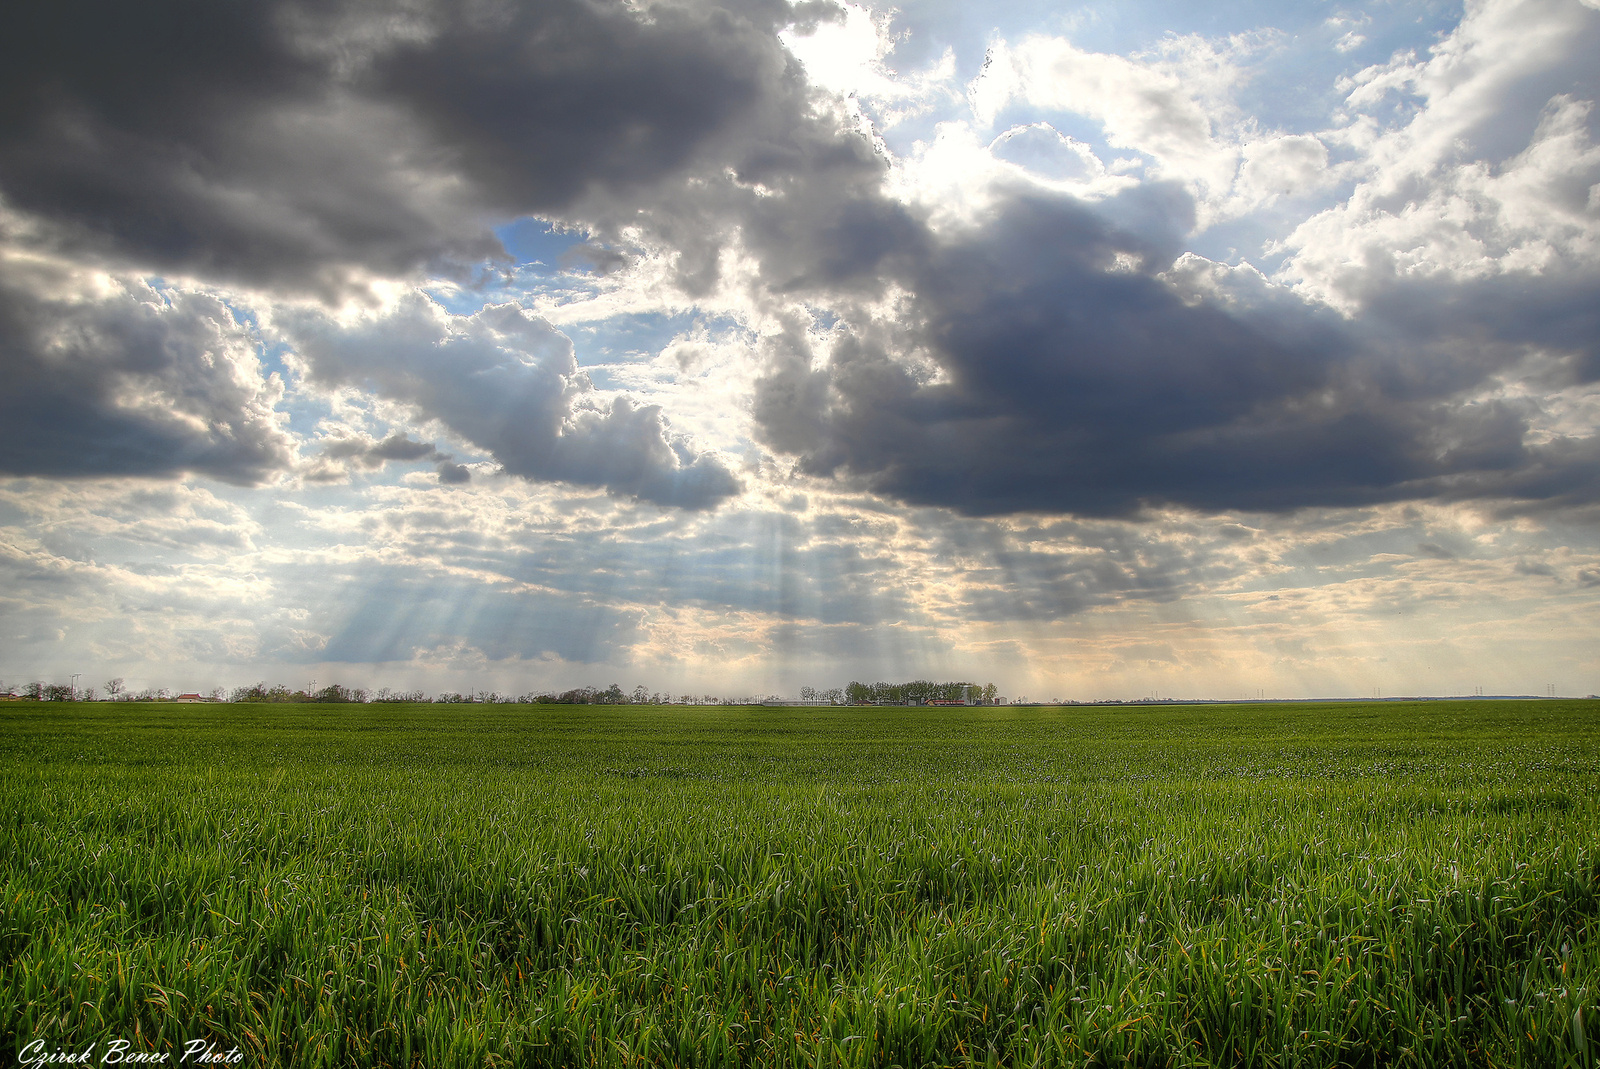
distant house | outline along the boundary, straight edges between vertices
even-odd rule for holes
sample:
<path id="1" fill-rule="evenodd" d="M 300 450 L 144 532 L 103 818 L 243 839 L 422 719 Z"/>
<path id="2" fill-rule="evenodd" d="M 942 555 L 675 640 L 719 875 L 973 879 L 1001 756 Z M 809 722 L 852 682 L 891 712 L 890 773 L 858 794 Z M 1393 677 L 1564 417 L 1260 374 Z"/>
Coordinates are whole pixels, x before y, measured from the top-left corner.
<path id="1" fill-rule="evenodd" d="M 209 702 L 213 699 L 196 693 L 185 693 L 170 700 L 177 703 L 202 703 Z"/>

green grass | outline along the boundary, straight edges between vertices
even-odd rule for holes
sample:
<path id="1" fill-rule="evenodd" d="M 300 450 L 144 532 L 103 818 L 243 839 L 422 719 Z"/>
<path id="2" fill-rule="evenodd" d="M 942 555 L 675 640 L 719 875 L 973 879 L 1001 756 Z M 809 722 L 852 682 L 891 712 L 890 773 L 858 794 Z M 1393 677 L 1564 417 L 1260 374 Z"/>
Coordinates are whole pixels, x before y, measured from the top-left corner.
<path id="1" fill-rule="evenodd" d="M 1502 1065 L 1595 1067 L 1600 1058 L 1600 702 L 1542 702 L 1025 709 L 36 705 L 0 706 L 0 1043 L 68 1051 L 120 1038 L 137 1050 L 177 1051 L 191 1038 L 239 1048 L 247 1065 Z"/>

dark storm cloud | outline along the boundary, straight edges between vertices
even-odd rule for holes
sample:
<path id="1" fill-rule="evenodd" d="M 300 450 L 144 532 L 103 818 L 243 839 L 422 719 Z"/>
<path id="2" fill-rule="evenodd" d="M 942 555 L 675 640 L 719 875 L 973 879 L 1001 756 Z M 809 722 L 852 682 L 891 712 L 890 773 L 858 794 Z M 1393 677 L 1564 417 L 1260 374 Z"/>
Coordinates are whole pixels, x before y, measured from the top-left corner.
<path id="1" fill-rule="evenodd" d="M 798 456 L 812 475 L 840 475 L 910 503 L 947 506 L 972 515 L 1031 511 L 1124 516 L 1163 502 L 1208 510 L 1276 510 L 1430 497 L 1581 497 L 1595 488 L 1594 441 L 1562 439 L 1537 449 L 1525 443 L 1533 402 L 1463 400 L 1462 394 L 1517 358 L 1519 350 L 1496 338 L 1471 360 L 1461 356 L 1462 331 L 1427 334 L 1387 320 L 1394 337 L 1284 298 L 1248 310 L 1184 301 L 1158 274 L 1170 267 L 1183 223 L 1147 189 L 1134 202 L 1093 209 L 1065 197 L 1012 194 L 982 223 L 942 239 L 922 238 L 911 257 L 879 254 L 903 271 L 898 280 L 915 296 L 907 320 L 886 325 L 859 314 L 820 370 L 805 339 L 793 333 L 771 342 L 771 370 L 757 389 L 754 412 L 767 444 Z M 1593 345 L 1592 329 L 1579 314 L 1540 328 L 1574 346 Z"/>
<path id="2" fill-rule="evenodd" d="M 656 406 L 637 406 L 622 396 L 601 404 L 577 364 L 569 340 L 547 323 L 513 306 L 489 307 L 469 317 L 451 317 L 422 296 L 412 295 L 388 313 L 345 327 L 315 309 L 284 315 L 277 324 L 306 360 L 312 380 L 330 385 L 353 385 L 413 406 L 423 418 L 434 419 L 493 455 L 507 472 L 533 480 L 569 482 L 660 504 L 694 509 L 712 506 L 740 490 L 737 478 L 713 455 L 695 452 L 684 439 L 671 433 Z"/>
<path id="3" fill-rule="evenodd" d="M 336 10 L 265 3 L 158 2 L 138 5 L 72 0 L 56 5 L 9 5 L 0 28 L 0 190 L 8 203 L 47 222 L 41 239 L 81 253 L 106 253 L 140 268 L 308 289 L 336 286 L 354 265 L 392 274 L 444 256 L 483 256 L 497 247 L 471 219 L 471 205 L 438 165 L 439 148 L 425 142 L 394 107 L 354 91 L 337 67 L 337 53 L 381 48 L 383 40 L 317 43 L 302 17 L 339 24 Z"/>
<path id="4" fill-rule="evenodd" d="M 244 486 L 265 481 L 292 461 L 292 446 L 272 410 L 280 388 L 258 376 L 255 341 L 222 302 L 206 295 L 159 291 L 138 282 L 111 283 L 110 292 L 54 294 L 48 290 L 55 269 L 36 264 L 25 279 L 0 274 L 0 362 L 6 387 L 0 394 L 0 472 L 17 475 L 82 476 L 105 474 L 150 476 L 195 471 Z"/>
<path id="5" fill-rule="evenodd" d="M 1600 277 L 1591 271 L 1551 271 L 1541 274 L 1513 275 L 1463 281 L 1379 277 L 1359 294 L 1365 306 L 1401 336 L 1410 339 L 1444 339 L 1440 358 L 1417 363 L 1431 375 L 1471 381 L 1505 361 L 1507 347 L 1533 347 L 1560 358 L 1556 379 L 1538 384 L 1547 388 L 1600 380 Z M 1451 386 L 1448 378 L 1439 385 Z"/>
<path id="6" fill-rule="evenodd" d="M 548 0 L 537 3 L 413 3 L 390 11 L 338 0 L 218 4 L 204 0 L 66 0 L 58 4 L 8 5 L 0 25 L 0 190 L 9 204 L 47 222 L 45 237 L 59 246 L 108 252 L 144 267 L 306 290 L 338 287 L 355 267 L 387 275 L 478 260 L 500 249 L 486 225 L 524 213 L 561 214 L 587 198 L 613 202 L 628 210 L 659 181 L 731 167 L 761 182 L 804 157 L 810 93 L 775 33 L 794 16 L 781 0 L 659 5 L 643 13 L 624 3 Z"/>
<path id="7" fill-rule="evenodd" d="M 813 95 L 776 34 L 786 24 L 838 17 L 836 5 L 759 0 L 652 5 L 583 0 L 409 4 L 388 10 L 342 0 L 270 0 L 263 2 L 65 0 L 62 4 L 8 5 L 0 16 L 0 213 L 11 246 L 90 266 L 331 298 L 359 293 L 366 277 L 470 276 L 473 264 L 504 254 L 488 227 L 528 213 L 591 229 L 605 241 L 642 222 L 679 252 L 679 280 L 688 288 L 710 286 L 730 218 L 759 194 L 823 172 L 869 182 L 883 171 L 865 139 L 812 109 Z M 192 413 L 204 429 L 153 410 L 131 411 L 118 394 L 166 348 L 151 330 L 174 330 L 179 313 L 105 309 L 60 307 L 8 294 L 0 366 L 32 394 L 11 400 L 9 471 L 149 474 L 193 470 L 249 482 L 288 462 L 281 441 L 258 433 L 256 411 Z M 668 433 L 659 409 L 618 400 L 605 412 L 565 409 L 567 368 L 386 366 L 386 352 L 354 353 L 345 337 L 339 362 L 402 400 L 414 400 L 520 475 L 594 485 L 657 502 L 704 507 L 737 489 L 730 473 Z M 71 358 L 41 356 L 51 316 L 82 316 Z M 440 479 L 461 482 L 468 470 L 441 460 Z"/>
<path id="8" fill-rule="evenodd" d="M 488 3 L 429 11 L 430 33 L 414 42 L 400 42 L 375 60 L 364 84 L 384 99 L 402 102 L 441 142 L 451 145 L 459 165 L 498 206 L 533 211 L 557 211 L 596 189 L 637 196 L 667 175 L 681 174 L 706 153 L 759 159 L 763 143 L 778 145 L 800 125 L 807 94 L 799 71 L 778 44 L 775 34 L 789 19 L 789 7 L 779 0 L 651 6 L 644 16 L 627 4 L 570 2 Z"/>

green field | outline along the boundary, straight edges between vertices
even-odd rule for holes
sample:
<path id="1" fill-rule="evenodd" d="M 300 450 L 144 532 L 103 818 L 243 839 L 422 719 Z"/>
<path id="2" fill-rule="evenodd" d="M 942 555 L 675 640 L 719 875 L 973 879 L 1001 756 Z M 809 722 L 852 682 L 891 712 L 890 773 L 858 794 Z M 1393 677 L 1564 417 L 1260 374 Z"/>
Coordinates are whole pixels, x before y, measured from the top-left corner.
<path id="1" fill-rule="evenodd" d="M 70 1052 L 120 1039 L 132 1050 L 179 1053 L 196 1038 L 241 1051 L 244 1065 L 1459 1065 L 1597 1066 L 1600 1050 L 1600 701 L 975 709 L 17 704 L 0 707 L 0 1036 L 6 1048 Z"/>

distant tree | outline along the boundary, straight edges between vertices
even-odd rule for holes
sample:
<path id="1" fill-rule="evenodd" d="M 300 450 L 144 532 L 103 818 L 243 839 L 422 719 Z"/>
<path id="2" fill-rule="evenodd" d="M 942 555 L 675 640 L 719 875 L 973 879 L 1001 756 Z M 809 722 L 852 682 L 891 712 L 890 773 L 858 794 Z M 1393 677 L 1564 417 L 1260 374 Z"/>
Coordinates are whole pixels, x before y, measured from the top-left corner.
<path id="1" fill-rule="evenodd" d="M 800 689 L 800 699 L 809 701 L 817 699 L 817 693 L 816 688 L 809 686 L 802 686 Z"/>
<path id="2" fill-rule="evenodd" d="M 84 690 L 80 696 L 81 700 L 93 702 L 98 700 L 98 693 L 96 687 L 90 686 Z"/>
<path id="3" fill-rule="evenodd" d="M 645 685 L 641 683 L 634 688 L 631 701 L 636 704 L 644 704 L 648 702 L 649 698 L 649 692 Z"/>
<path id="4" fill-rule="evenodd" d="M 124 693 L 124 681 L 123 677 L 115 677 L 105 682 L 105 688 L 108 695 L 111 700 L 116 700 Z"/>
<path id="5" fill-rule="evenodd" d="M 388 687 L 384 687 L 370 697 L 369 701 L 385 703 L 425 702 L 426 698 L 421 690 L 403 692 L 395 691 Z"/>
<path id="6" fill-rule="evenodd" d="M 613 683 L 597 697 L 597 704 L 615 705 L 626 703 L 628 699 L 619 684 Z"/>
<path id="7" fill-rule="evenodd" d="M 877 682 L 869 684 L 853 681 L 841 691 L 834 689 L 821 695 L 834 701 L 865 702 L 900 705 L 925 703 L 931 700 L 959 701 L 973 684 L 961 681 L 937 683 L 929 680 L 915 680 L 904 683 Z M 991 684 L 987 692 L 992 699 L 995 690 Z"/>
<path id="8" fill-rule="evenodd" d="M 44 687 L 42 695 L 43 700 L 58 701 L 72 701 L 75 697 L 73 686 L 66 684 L 49 684 Z"/>
<path id="9" fill-rule="evenodd" d="M 235 688 L 231 694 L 231 701 L 236 702 L 305 702 L 314 700 L 312 696 L 302 691 L 292 691 L 283 684 L 266 685 L 263 681 L 252 685 Z"/>
<path id="10" fill-rule="evenodd" d="M 355 703 L 366 702 L 367 694 L 365 690 L 348 688 L 338 684 L 332 684 L 306 696 L 304 700 L 316 703 Z"/>

